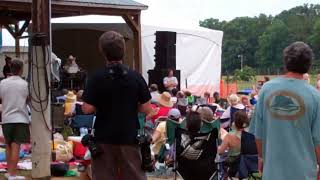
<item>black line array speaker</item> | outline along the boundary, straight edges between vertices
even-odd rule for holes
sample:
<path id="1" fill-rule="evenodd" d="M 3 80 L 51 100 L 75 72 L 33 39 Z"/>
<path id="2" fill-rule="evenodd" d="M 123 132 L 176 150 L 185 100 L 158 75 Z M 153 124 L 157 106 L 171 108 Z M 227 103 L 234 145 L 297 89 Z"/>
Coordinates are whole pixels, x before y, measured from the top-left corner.
<path id="1" fill-rule="evenodd" d="M 157 31 L 155 35 L 156 35 L 156 39 L 155 44 L 156 44 L 155 49 L 155 62 L 156 64 L 155 69 L 176 69 L 176 32 L 162 31 Z"/>
<path id="2" fill-rule="evenodd" d="M 178 89 L 180 89 L 180 77 L 181 75 L 179 70 L 176 70 L 176 42 L 177 34 L 176 32 L 162 31 L 157 31 L 155 35 L 156 35 L 155 48 L 155 66 L 154 70 L 150 70 L 148 71 L 149 79 L 149 84 L 157 84 L 161 92 L 165 91 L 164 85 L 163 84 L 163 80 L 168 74 L 168 69 L 172 69 L 174 72 L 174 76 L 178 79 L 179 85 L 178 84 Z"/>

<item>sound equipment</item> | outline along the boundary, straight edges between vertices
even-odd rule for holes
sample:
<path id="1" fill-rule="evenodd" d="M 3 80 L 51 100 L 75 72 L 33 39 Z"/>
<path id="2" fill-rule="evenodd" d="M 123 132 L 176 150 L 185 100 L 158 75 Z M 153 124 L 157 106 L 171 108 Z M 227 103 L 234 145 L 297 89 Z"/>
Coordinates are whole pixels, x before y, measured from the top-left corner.
<path id="1" fill-rule="evenodd" d="M 156 36 L 155 47 L 155 66 L 154 70 L 150 70 L 148 71 L 149 79 L 149 84 L 157 84 L 159 88 L 159 91 L 162 92 L 166 90 L 163 84 L 163 80 L 168 74 L 168 69 L 172 69 L 174 73 L 174 76 L 178 79 L 179 85 L 178 84 L 178 89 L 180 89 L 180 71 L 176 69 L 176 39 L 177 35 L 176 32 L 162 31 L 157 31 L 155 35 Z"/>
<path id="2" fill-rule="evenodd" d="M 155 62 L 156 64 L 155 69 L 176 69 L 176 32 L 161 31 L 157 31 L 156 34 L 156 38 L 155 45 L 156 43 L 155 50 Z"/>

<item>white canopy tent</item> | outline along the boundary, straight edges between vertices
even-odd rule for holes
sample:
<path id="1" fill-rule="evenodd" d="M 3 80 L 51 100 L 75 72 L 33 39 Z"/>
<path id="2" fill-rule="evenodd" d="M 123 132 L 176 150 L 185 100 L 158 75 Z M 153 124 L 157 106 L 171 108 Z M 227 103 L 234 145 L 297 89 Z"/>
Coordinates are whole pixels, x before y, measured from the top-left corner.
<path id="1" fill-rule="evenodd" d="M 144 25 L 142 27 L 142 51 L 143 57 L 142 70 L 144 78 L 147 79 L 148 77 L 147 71 L 154 68 L 155 64 L 154 59 L 155 49 L 154 51 L 155 41 L 155 31 L 170 31 L 177 32 L 176 53 L 176 65 L 178 70 L 181 70 L 181 88 L 190 90 L 193 93 L 197 95 L 202 95 L 206 91 L 212 93 L 220 90 L 221 64 L 221 51 L 223 32 L 199 27 L 190 29 L 180 29 L 168 27 L 150 26 Z"/>
<path id="2" fill-rule="evenodd" d="M 170 31 L 177 32 L 176 55 L 176 61 L 177 69 L 181 71 L 181 88 L 190 90 L 193 93 L 197 95 L 201 95 L 206 91 L 212 93 L 220 90 L 221 64 L 221 52 L 223 32 L 199 27 L 175 27 L 175 25 L 166 25 L 158 26 L 142 25 L 142 73 L 145 79 L 148 81 L 148 70 L 153 69 L 155 65 L 154 59 L 155 49 L 154 51 L 155 43 L 155 31 Z M 124 23 L 122 18 L 110 16 L 82 16 L 80 17 L 59 18 L 51 20 L 54 23 Z M 14 41 L 4 30 L 4 45 L 14 45 Z M 21 44 L 25 45 L 27 44 L 24 40 Z"/>

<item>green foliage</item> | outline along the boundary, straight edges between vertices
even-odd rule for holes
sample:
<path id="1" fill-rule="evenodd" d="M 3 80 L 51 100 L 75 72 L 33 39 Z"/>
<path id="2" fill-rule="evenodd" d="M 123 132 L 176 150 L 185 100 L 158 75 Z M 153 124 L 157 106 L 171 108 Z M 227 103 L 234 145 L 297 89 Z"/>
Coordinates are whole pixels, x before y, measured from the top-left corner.
<path id="1" fill-rule="evenodd" d="M 262 67 L 281 67 L 282 65 L 282 52 L 285 47 L 289 44 L 289 32 L 288 28 L 283 21 L 276 19 L 275 19 L 270 26 L 268 26 L 266 30 L 259 38 L 259 48 L 256 53 L 256 59 L 259 59 L 258 64 Z"/>
<path id="2" fill-rule="evenodd" d="M 256 71 L 253 68 L 246 66 L 242 69 L 243 70 L 237 69 L 234 71 L 233 81 L 249 81 L 254 80 L 256 75 Z"/>
<path id="3" fill-rule="evenodd" d="M 268 68 L 273 69 L 278 69 L 282 67 L 282 50 L 291 43 L 297 41 L 303 41 L 309 44 L 313 49 L 315 53 L 315 58 L 320 60 L 320 5 L 306 4 L 282 12 L 276 16 L 269 16 L 262 14 L 257 17 L 238 17 L 228 22 L 212 18 L 200 21 L 200 26 L 212 29 L 220 30 L 224 31 L 224 37 L 222 51 L 222 71 L 224 74 L 231 73 L 240 68 L 240 60 L 237 56 L 241 54 L 244 58 L 243 61 L 245 65 L 259 69 L 264 69 Z M 320 66 L 320 61 L 314 62 Z"/>

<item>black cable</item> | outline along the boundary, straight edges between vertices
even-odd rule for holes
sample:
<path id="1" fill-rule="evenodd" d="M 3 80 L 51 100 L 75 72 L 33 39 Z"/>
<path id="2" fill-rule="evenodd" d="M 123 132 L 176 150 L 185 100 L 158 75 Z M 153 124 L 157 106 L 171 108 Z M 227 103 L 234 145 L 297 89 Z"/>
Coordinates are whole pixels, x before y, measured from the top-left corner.
<path id="1" fill-rule="evenodd" d="M 33 81 L 35 79 L 34 74 L 35 73 L 33 69 L 34 67 L 36 70 L 36 74 L 38 79 L 37 84 L 37 88 L 35 83 L 29 79 L 29 90 L 30 92 L 34 91 L 34 95 L 30 94 L 31 100 L 30 104 L 32 109 L 37 112 L 41 113 L 47 129 L 53 132 L 53 126 L 50 128 L 46 120 L 46 118 L 44 112 L 48 109 L 49 103 L 49 99 L 50 91 L 47 67 L 50 62 L 50 57 L 48 56 L 47 58 L 46 53 L 49 53 L 49 48 L 46 48 L 43 44 L 42 48 L 44 67 L 40 67 L 38 59 L 37 50 L 35 50 L 35 57 L 34 55 L 35 65 L 32 60 L 31 65 L 29 65 L 29 78 L 31 74 L 31 77 Z M 39 69 L 44 68 L 45 78 L 45 90 L 46 90 L 44 99 L 42 98 L 40 82 L 39 80 L 40 74 Z M 40 109 L 36 108 L 33 103 L 37 103 L 40 104 Z M 53 124 L 53 122 L 50 123 Z M 53 138 L 53 133 L 52 136 Z"/>

